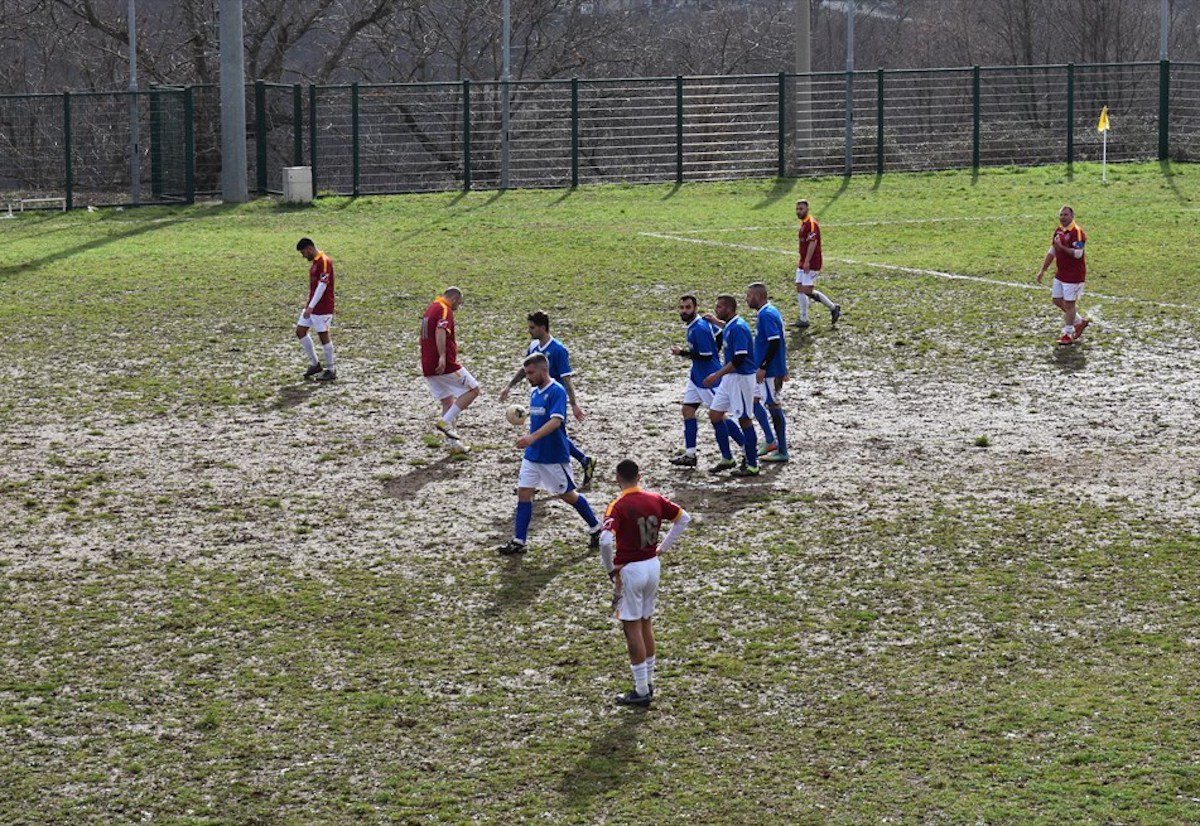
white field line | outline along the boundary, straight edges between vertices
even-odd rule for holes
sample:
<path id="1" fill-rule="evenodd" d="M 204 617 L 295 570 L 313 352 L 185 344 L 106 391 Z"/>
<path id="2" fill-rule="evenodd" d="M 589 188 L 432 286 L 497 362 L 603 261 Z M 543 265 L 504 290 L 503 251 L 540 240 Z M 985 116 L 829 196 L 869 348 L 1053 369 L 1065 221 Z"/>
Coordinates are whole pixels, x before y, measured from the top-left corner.
<path id="1" fill-rule="evenodd" d="M 826 256 L 826 260 L 884 270 L 937 277 L 949 280 L 969 281 L 1032 291 L 1046 291 L 1050 283 L 1040 285 L 1032 283 L 1014 282 L 937 270 Z M 655 232 L 639 232 L 641 236 L 686 243 L 792 256 L 797 256 L 796 250 L 773 248 L 727 242 Z M 1160 307 L 1187 310 L 1196 310 L 1190 305 L 1154 301 L 1124 296 L 1115 296 L 1088 291 L 1086 297 L 1107 300 L 1149 304 Z"/>
<path id="2" fill-rule="evenodd" d="M 1045 216 L 1037 214 L 1018 214 L 1012 215 L 941 217 L 910 219 L 891 219 L 881 220 L 821 222 L 822 228 L 837 227 L 871 226 L 942 223 L 983 222 L 1006 220 L 1039 218 Z M 689 230 L 675 230 L 674 232 L 689 235 L 700 235 L 718 232 L 731 232 L 773 230 L 795 229 L 795 222 L 790 225 L 775 225 L 715 228 Z"/>

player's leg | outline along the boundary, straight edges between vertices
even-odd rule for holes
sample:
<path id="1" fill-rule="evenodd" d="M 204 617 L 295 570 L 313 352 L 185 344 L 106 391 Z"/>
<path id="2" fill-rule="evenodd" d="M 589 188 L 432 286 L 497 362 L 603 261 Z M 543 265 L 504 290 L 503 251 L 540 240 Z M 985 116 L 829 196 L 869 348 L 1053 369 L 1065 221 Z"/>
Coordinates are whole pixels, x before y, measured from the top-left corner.
<path id="1" fill-rule="evenodd" d="M 573 507 L 588 526 L 589 534 L 589 547 L 595 550 L 599 550 L 600 523 L 588 501 L 576 488 L 569 463 L 556 465 L 548 464 L 543 466 L 543 473 L 553 477 L 553 482 L 548 481 L 547 487 L 558 495 L 560 499 Z"/>
<path id="2" fill-rule="evenodd" d="M 1070 297 L 1074 306 L 1073 327 L 1073 331 L 1072 338 L 1077 341 L 1091 321 L 1078 309 L 1079 300 L 1082 296 L 1084 289 L 1084 284 L 1080 283 L 1072 286 Z"/>
<path id="3" fill-rule="evenodd" d="M 646 665 L 648 690 L 652 696 L 653 692 L 654 671 L 656 663 L 656 650 L 651 617 L 646 617 L 641 620 L 641 630 L 646 657 L 644 661 Z"/>
<path id="4" fill-rule="evenodd" d="M 798 304 L 799 304 L 799 317 L 796 326 L 804 328 L 809 326 L 809 316 L 810 298 L 812 290 L 811 285 L 806 283 L 808 277 L 806 272 L 802 270 L 797 270 L 797 279 L 796 283 Z"/>
<path id="5" fill-rule="evenodd" d="M 742 467 L 734 472 L 734 476 L 757 475 L 758 471 L 757 433 L 754 427 L 753 411 L 754 401 L 754 389 L 753 376 L 739 377 L 736 391 L 737 399 L 734 412 L 738 417 L 738 423 L 741 427 L 744 443 L 745 462 Z"/>
<path id="6" fill-rule="evenodd" d="M 684 453 L 671 458 L 670 463 L 677 466 L 695 467 L 697 463 L 696 455 L 697 451 L 698 423 L 697 419 L 698 403 L 685 403 L 681 407 L 685 447 Z"/>
<path id="7" fill-rule="evenodd" d="M 620 570 L 620 598 L 618 602 L 618 615 L 621 620 L 629 654 L 634 686 L 633 690 L 617 697 L 617 703 L 625 705 L 648 705 L 650 701 L 649 683 L 647 674 L 645 640 L 642 628 L 643 602 L 643 593 L 648 573 L 647 566 L 643 561 L 623 566 Z"/>
<path id="8" fill-rule="evenodd" d="M 729 434 L 732 429 L 726 419 L 726 414 L 722 411 L 715 409 L 709 409 L 709 418 L 714 430 L 714 434 L 722 459 L 709 470 L 715 473 L 734 468 L 736 464 L 732 457 Z"/>
<path id="9" fill-rule="evenodd" d="M 330 317 L 324 317 L 314 324 L 313 328 L 316 332 L 322 345 L 325 366 L 323 372 L 316 378 L 319 380 L 328 381 L 336 378 L 336 370 L 334 356 L 334 350 L 329 329 Z"/>
<path id="10" fill-rule="evenodd" d="M 647 684 L 650 695 L 653 696 L 653 690 L 654 670 L 656 662 L 656 651 L 652 625 L 652 617 L 654 611 L 661 567 L 660 559 L 647 560 L 645 567 L 649 570 L 643 593 L 641 629 L 646 658 L 644 661 L 646 668 Z"/>
<path id="11" fill-rule="evenodd" d="M 767 408 L 770 414 L 776 438 L 775 450 L 761 457 L 762 461 L 777 463 L 788 461 L 788 449 L 786 431 L 786 418 L 780 400 L 780 394 L 784 380 L 783 377 L 767 378 L 767 386 L 770 393 L 767 403 Z"/>
<path id="12" fill-rule="evenodd" d="M 760 456 L 772 452 L 776 449 L 775 438 L 770 417 L 764 403 L 770 396 L 767 386 L 769 379 L 757 385 L 754 403 L 754 416 L 763 431 L 764 445 L 757 451 Z"/>
<path id="13" fill-rule="evenodd" d="M 305 378 L 309 378 L 321 372 L 321 367 L 318 360 L 314 345 L 309 334 L 310 321 L 301 316 L 295 329 L 295 334 L 303 354 L 309 362 L 309 366 L 304 374 Z"/>
<path id="14" fill-rule="evenodd" d="M 454 424 L 461 412 L 468 408 L 471 404 L 480 394 L 480 387 L 472 375 L 464 368 L 460 368 L 456 373 L 443 377 L 451 397 L 450 405 L 446 405 L 443 396 L 443 412 L 441 417 L 436 423 L 437 429 L 446 434 L 448 438 L 458 440 L 459 436 L 454 428 Z"/>
<path id="15" fill-rule="evenodd" d="M 500 554 L 507 555 L 520 554 L 525 552 L 528 538 L 528 530 L 532 519 L 533 507 L 533 498 L 537 487 L 526 486 L 531 477 L 527 469 L 528 460 L 523 460 L 518 490 L 518 499 L 514 519 L 514 531 L 512 539 L 498 550 Z"/>
<path id="16" fill-rule="evenodd" d="M 1076 301 L 1069 300 L 1064 297 L 1061 307 L 1064 318 L 1062 331 L 1061 344 L 1069 344 L 1073 342 L 1076 324 Z"/>
<path id="17" fill-rule="evenodd" d="M 570 455 L 575 459 L 580 462 L 583 473 L 583 479 L 580 487 L 585 488 L 591 484 L 597 465 L 596 458 L 587 456 L 569 437 L 567 442 Z"/>

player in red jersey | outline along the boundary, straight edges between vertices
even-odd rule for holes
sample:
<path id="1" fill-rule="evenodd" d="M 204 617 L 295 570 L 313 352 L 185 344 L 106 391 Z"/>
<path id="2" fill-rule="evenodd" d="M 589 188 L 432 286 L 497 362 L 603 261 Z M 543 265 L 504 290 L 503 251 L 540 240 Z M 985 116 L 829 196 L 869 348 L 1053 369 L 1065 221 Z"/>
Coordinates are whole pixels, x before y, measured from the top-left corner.
<path id="1" fill-rule="evenodd" d="M 1086 274 L 1085 244 L 1086 236 L 1083 229 L 1075 222 L 1073 208 L 1064 204 L 1059 213 L 1059 224 L 1054 233 L 1052 242 L 1037 276 L 1037 283 L 1041 284 L 1051 262 L 1057 264 L 1052 289 L 1052 301 L 1064 314 L 1064 326 L 1058 343 L 1066 347 L 1077 341 L 1091 321 L 1077 312 L 1077 304 L 1083 293 Z"/>
<path id="2" fill-rule="evenodd" d="M 638 485 L 640 478 L 638 465 L 627 458 L 617 465 L 616 474 L 621 493 L 607 508 L 600 538 L 601 560 L 615 586 L 614 599 L 617 615 L 622 622 L 631 663 L 634 685 L 632 690 L 617 697 L 617 703 L 622 705 L 649 706 L 653 694 L 652 687 L 655 651 L 652 621 L 660 570 L 658 556 L 672 546 L 690 521 L 690 515 L 676 504 L 658 494 L 642 490 Z M 659 529 L 663 522 L 674 523 L 659 545 Z"/>
<path id="3" fill-rule="evenodd" d="M 442 413 L 434 426 L 451 441 L 453 447 L 465 450 L 453 425 L 456 419 L 480 394 L 479 384 L 471 374 L 458 363 L 454 313 L 463 303 L 462 289 L 450 286 L 428 306 L 421 323 L 420 350 L 422 373 L 433 397 L 441 403 Z"/>
<path id="4" fill-rule="evenodd" d="M 317 381 L 331 381 L 337 378 L 334 360 L 334 350 L 330 335 L 334 311 L 334 270 L 332 260 L 323 252 L 317 249 L 313 241 L 307 237 L 300 239 L 295 248 L 310 262 L 310 289 L 309 300 L 298 318 L 295 333 L 299 341 L 302 351 L 309 361 L 309 366 L 304 375 L 306 379 L 315 376 Z M 316 332 L 323 346 L 325 365 L 323 370 L 318 360 L 314 344 L 309 334 L 310 327 Z"/>
<path id="5" fill-rule="evenodd" d="M 796 202 L 796 214 L 800 222 L 798 233 L 799 257 L 796 275 L 796 283 L 799 306 L 799 319 L 796 326 L 800 328 L 807 328 L 809 324 L 809 307 L 811 299 L 815 299 L 827 307 L 831 313 L 831 323 L 836 325 L 841 313 L 841 307 L 820 291 L 815 289 L 816 280 L 823 265 L 821 243 L 821 231 L 815 216 L 811 215 L 807 200 L 802 199 Z"/>

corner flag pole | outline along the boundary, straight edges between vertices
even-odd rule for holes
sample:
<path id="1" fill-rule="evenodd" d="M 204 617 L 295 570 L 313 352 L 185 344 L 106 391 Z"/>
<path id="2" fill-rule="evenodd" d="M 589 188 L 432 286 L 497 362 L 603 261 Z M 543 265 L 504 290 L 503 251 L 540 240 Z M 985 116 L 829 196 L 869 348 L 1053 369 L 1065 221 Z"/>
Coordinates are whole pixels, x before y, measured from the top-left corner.
<path id="1" fill-rule="evenodd" d="M 1110 128 L 1110 122 L 1108 114 L 1108 106 L 1102 108 L 1097 126 L 1097 130 L 1102 134 L 1102 182 L 1107 183 L 1106 169 L 1107 163 L 1107 133 Z"/>

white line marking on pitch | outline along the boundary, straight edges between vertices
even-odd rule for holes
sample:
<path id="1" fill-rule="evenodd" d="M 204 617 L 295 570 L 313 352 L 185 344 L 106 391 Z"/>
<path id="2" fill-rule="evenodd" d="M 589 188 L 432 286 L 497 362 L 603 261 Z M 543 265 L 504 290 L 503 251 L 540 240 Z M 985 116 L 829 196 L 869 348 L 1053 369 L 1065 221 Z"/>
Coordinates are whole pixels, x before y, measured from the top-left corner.
<path id="1" fill-rule="evenodd" d="M 934 218 L 855 221 L 821 221 L 823 227 L 871 226 L 917 224 L 961 222 L 982 222 L 1006 220 L 1039 218 L 1044 216 L 1036 214 L 1018 214 L 1020 215 L 936 217 Z M 757 231 L 766 230 L 781 230 L 789 228 L 783 225 L 770 225 L 687 230 L 676 230 L 675 232 L 692 235 L 720 232 Z M 791 228 L 796 228 L 792 223 Z"/>
<path id="2" fill-rule="evenodd" d="M 936 270 L 826 256 L 827 260 L 879 269 L 938 277 L 943 279 L 969 281 L 1033 291 L 1044 291 L 1050 286 L 1018 282 L 1013 282 Z M 665 240 L 702 245 L 738 249 L 750 251 L 786 255 L 792 258 L 798 254 L 793 250 L 788 250 L 681 236 L 667 233 L 649 232 L 640 232 L 639 235 Z M 1126 301 L 1176 309 L 1195 310 L 1194 306 L 1188 305 L 1155 301 L 1125 296 L 1114 296 L 1088 291 L 1086 295 L 1092 298 L 1115 301 Z"/>

